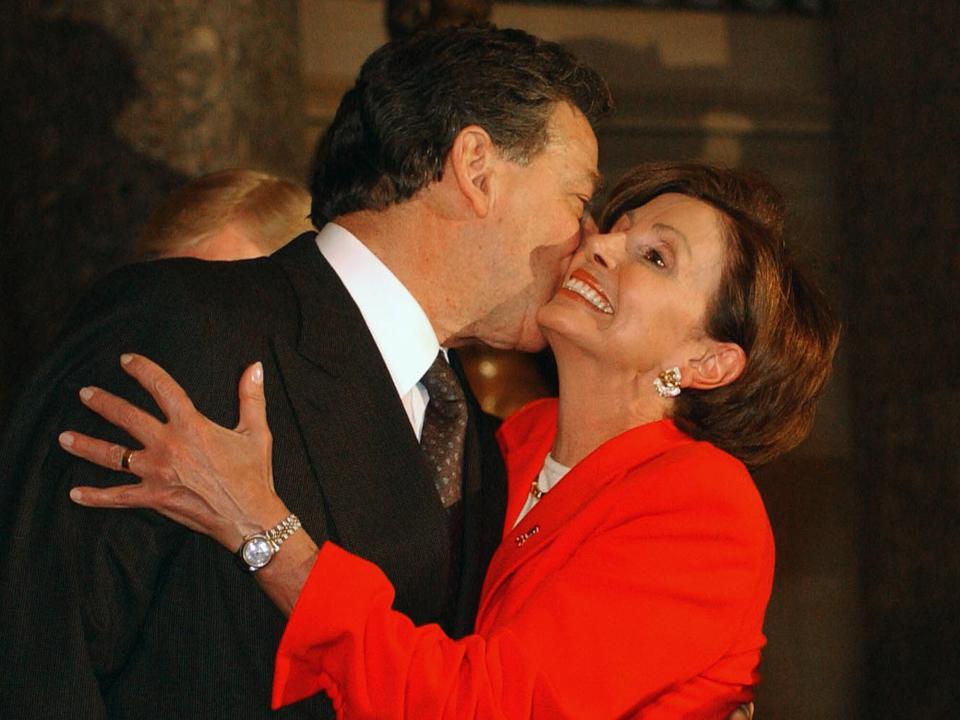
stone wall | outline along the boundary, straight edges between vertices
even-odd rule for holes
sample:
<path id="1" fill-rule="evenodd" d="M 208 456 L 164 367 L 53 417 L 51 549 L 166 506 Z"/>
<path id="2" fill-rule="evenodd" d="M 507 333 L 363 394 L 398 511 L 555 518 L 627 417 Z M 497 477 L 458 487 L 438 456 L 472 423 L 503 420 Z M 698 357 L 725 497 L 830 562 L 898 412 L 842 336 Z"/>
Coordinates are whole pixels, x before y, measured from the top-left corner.
<path id="1" fill-rule="evenodd" d="M 5 168 L 0 187 L 0 281 L 6 305 L 0 319 L 0 429 L 18 387 L 33 370 L 79 295 L 98 277 L 128 259 L 131 242 L 149 213 L 167 193 L 193 176 L 225 167 L 252 167 L 301 178 L 308 156 L 304 148 L 296 5 L 294 0 L 32 0 L 5 4 L 0 12 L 0 70 L 4 78 L 0 99 Z"/>

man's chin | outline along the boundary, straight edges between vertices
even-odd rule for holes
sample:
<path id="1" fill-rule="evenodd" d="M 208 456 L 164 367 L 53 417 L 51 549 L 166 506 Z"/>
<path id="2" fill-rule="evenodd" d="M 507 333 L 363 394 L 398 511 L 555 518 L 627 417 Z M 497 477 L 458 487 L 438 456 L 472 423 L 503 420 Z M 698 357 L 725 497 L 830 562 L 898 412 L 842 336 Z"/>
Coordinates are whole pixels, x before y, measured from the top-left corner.
<path id="1" fill-rule="evenodd" d="M 541 351 L 546 347 L 547 343 L 545 338 L 538 328 L 535 333 L 530 333 L 530 336 L 522 338 L 513 349 L 521 352 L 534 353 Z"/>
<path id="2" fill-rule="evenodd" d="M 541 332 L 536 318 L 540 305 L 530 302 L 529 293 L 502 303 L 478 322 L 463 328 L 455 336 L 459 341 L 476 342 L 498 350 L 514 350 L 524 352 L 538 352 L 546 346 L 546 340 Z"/>
<path id="3" fill-rule="evenodd" d="M 461 342 L 448 345 L 478 343 L 493 349 L 515 351 L 530 353 L 540 352 L 548 343 L 535 322 L 530 322 L 518 331 L 508 332 L 502 332 L 479 331 L 475 333 L 466 333 L 460 336 Z"/>

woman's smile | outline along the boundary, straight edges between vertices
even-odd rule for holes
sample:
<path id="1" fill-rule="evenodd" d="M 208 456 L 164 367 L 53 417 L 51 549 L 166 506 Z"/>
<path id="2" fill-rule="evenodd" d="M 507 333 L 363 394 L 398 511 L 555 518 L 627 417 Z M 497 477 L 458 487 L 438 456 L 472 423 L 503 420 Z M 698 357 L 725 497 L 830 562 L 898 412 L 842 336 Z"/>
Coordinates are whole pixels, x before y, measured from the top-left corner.
<path id="1" fill-rule="evenodd" d="M 582 269 L 576 269 L 563 284 L 559 292 L 586 302 L 593 309 L 604 314 L 613 315 L 614 311 L 613 305 L 605 292 L 601 289 L 598 280 Z"/>

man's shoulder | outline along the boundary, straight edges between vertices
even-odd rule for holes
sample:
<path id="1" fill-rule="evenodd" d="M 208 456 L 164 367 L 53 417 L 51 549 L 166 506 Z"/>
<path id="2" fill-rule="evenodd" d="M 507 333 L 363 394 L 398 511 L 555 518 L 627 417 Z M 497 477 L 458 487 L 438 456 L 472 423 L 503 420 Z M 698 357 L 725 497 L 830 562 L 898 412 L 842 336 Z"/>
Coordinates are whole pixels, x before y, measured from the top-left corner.
<path id="1" fill-rule="evenodd" d="M 234 371 L 233 364 L 247 360 L 244 352 L 259 348 L 262 338 L 297 337 L 300 314 L 295 295 L 275 261 L 268 258 L 234 263 L 215 263 L 185 259 L 153 261 L 121 267 L 104 276 L 85 294 L 63 326 L 59 337 L 35 374 L 48 387 L 75 384 L 71 381 L 103 383 L 117 374 L 117 358 L 121 352 L 136 352 L 159 362 L 180 381 L 203 378 L 204 386 L 209 385 L 215 368 L 222 368 L 225 376 Z"/>
<path id="2" fill-rule="evenodd" d="M 212 347 L 232 347 L 254 336 L 280 336 L 295 338 L 299 334 L 302 314 L 300 299 L 281 264 L 271 257 L 239 262 L 211 262 L 183 258 L 145 262 L 118 268 L 97 281 L 78 302 L 63 328 L 57 345 L 81 343 L 99 346 L 111 336 L 121 335 L 130 347 L 159 345 L 161 349 L 175 348 L 184 343 L 203 344 Z"/>
<path id="3" fill-rule="evenodd" d="M 143 313 L 181 311 L 192 314 L 205 308 L 251 306 L 262 311 L 270 311 L 273 304 L 282 304 L 292 290 L 279 264 L 270 258 L 232 262 L 213 262 L 184 258 L 175 258 L 138 263 L 118 268 L 97 281 L 78 306 L 78 313 L 96 313 L 113 308 L 131 307 Z"/>

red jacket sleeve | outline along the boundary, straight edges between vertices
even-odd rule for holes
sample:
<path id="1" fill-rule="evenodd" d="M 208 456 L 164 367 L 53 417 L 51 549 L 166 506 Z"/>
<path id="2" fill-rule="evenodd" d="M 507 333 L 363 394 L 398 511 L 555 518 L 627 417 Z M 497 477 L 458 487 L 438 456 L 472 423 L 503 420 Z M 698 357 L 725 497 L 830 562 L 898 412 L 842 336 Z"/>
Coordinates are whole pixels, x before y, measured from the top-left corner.
<path id="1" fill-rule="evenodd" d="M 732 475 L 729 482 L 745 484 L 743 493 L 716 479 L 716 468 L 705 480 L 699 462 L 673 463 L 668 477 L 637 479 L 644 492 L 629 493 L 556 570 L 520 589 L 507 587 L 506 594 L 515 593 L 499 615 L 481 622 L 484 634 L 453 641 L 434 625 L 415 627 L 407 617 L 391 610 L 393 590 L 380 569 L 329 543 L 325 544 L 291 617 L 278 652 L 274 692 L 275 708 L 324 690 L 342 716 L 353 718 L 394 717 L 437 718 L 619 717 L 657 704 L 670 690 L 709 670 L 736 649 L 745 622 L 762 617 L 772 577 L 772 537 L 751 482 Z M 744 697 L 727 693 L 689 710 L 688 717 L 720 717 Z M 756 659 L 756 647 L 745 655 L 748 678 Z"/>

